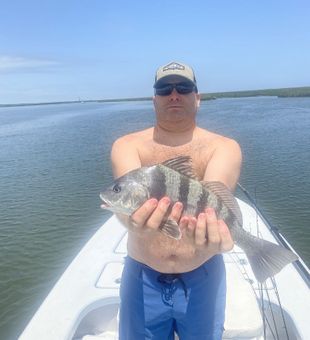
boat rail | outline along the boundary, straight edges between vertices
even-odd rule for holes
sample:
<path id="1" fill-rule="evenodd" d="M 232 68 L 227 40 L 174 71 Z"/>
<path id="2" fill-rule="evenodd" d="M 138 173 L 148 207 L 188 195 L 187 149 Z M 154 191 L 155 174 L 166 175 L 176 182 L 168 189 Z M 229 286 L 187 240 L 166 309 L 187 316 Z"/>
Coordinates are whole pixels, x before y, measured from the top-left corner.
<path id="1" fill-rule="evenodd" d="M 263 339 L 267 339 L 267 328 L 271 337 L 276 340 L 284 340 L 279 335 L 278 329 L 280 328 L 279 322 L 276 318 L 273 309 L 269 291 L 273 290 L 280 310 L 282 322 L 282 327 L 285 331 L 286 339 L 290 340 L 286 319 L 282 305 L 280 295 L 278 291 L 277 283 L 274 277 L 272 277 L 268 280 L 272 287 L 267 287 L 266 282 L 258 284 L 258 290 L 260 297 L 260 301 L 263 320 L 263 328 L 264 330 Z M 249 201 L 256 213 L 264 223 L 276 240 L 286 248 L 296 253 L 295 249 L 288 242 L 281 233 L 278 228 L 271 223 L 258 206 L 255 199 L 250 194 L 239 182 L 238 187 Z M 292 263 L 308 287 L 310 286 L 310 272 L 308 266 L 299 258 L 298 260 Z M 268 310 L 270 315 L 267 316 Z M 257 224 L 257 230 L 258 228 L 258 222 Z"/>
<path id="2" fill-rule="evenodd" d="M 298 255 L 294 248 L 291 245 L 284 237 L 276 226 L 272 224 L 269 220 L 264 214 L 257 204 L 255 199 L 251 196 L 247 189 L 246 189 L 238 182 L 238 187 L 247 198 L 248 199 L 259 216 L 263 221 L 277 241 L 283 245 L 286 248 L 292 251 Z M 310 289 L 310 270 L 306 264 L 303 261 L 300 256 L 298 260 L 292 263 L 303 279 Z"/>

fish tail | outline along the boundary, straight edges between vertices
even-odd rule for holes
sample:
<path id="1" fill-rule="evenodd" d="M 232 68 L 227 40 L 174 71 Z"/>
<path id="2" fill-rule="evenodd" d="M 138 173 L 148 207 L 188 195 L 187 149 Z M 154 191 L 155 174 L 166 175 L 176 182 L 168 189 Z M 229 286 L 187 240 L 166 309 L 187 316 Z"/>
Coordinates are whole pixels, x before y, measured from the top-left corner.
<path id="1" fill-rule="evenodd" d="M 298 259 L 297 255 L 291 251 L 281 246 L 265 240 L 251 236 L 246 248 L 245 252 L 247 256 L 255 276 L 258 281 L 262 282 L 278 273 L 283 267 L 292 262 Z"/>

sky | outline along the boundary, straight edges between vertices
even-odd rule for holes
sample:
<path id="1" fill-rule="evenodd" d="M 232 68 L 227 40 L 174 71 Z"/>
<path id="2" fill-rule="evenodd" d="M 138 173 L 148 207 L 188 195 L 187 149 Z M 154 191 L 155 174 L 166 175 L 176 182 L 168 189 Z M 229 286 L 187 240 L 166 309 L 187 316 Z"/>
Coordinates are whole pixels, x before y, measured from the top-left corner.
<path id="1" fill-rule="evenodd" d="M 310 86 L 310 0 L 194 0 L 188 1 L 176 0 L 87 0 L 0 0 L 0 104 L 128 98 L 152 96 L 155 71 L 159 66 L 175 61 L 187 63 L 195 69 L 199 91 L 203 93 L 305 86 Z"/>

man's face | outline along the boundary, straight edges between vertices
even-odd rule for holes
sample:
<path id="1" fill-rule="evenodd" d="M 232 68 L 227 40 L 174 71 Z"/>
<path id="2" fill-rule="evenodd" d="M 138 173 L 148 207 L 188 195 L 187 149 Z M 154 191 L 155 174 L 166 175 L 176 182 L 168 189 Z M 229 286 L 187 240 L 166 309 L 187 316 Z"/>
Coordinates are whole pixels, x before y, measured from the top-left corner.
<path id="1" fill-rule="evenodd" d="M 195 87 L 191 82 L 182 80 L 178 77 L 169 77 L 166 81 L 161 83 L 160 88 L 156 90 L 153 99 L 155 110 L 157 114 L 157 118 L 163 120 L 168 120 L 191 119 L 195 118 L 200 102 L 200 96 L 195 91 Z"/>

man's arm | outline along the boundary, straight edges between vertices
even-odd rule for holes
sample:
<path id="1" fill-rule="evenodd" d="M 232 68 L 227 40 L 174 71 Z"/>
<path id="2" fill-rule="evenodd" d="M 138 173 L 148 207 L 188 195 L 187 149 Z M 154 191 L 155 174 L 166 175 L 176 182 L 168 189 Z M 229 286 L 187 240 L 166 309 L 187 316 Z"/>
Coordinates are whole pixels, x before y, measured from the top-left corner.
<path id="1" fill-rule="evenodd" d="M 234 140 L 223 137 L 221 140 L 219 140 L 212 154 L 205 171 L 203 181 L 219 181 L 223 183 L 233 192 L 239 179 L 242 161 L 242 155 L 240 147 L 238 143 Z"/>
<path id="2" fill-rule="evenodd" d="M 120 177 L 130 171 L 141 167 L 141 162 L 137 146 L 134 137 L 131 135 L 127 135 L 118 139 L 113 143 L 111 151 L 111 159 L 112 167 L 114 178 Z"/>
<path id="3" fill-rule="evenodd" d="M 223 220 L 218 220 L 214 209 L 208 208 L 196 218 L 185 216 L 181 218 L 180 225 L 183 232 L 183 237 L 189 241 L 194 243 L 198 253 L 204 254 L 204 258 L 209 258 L 216 254 L 231 250 L 234 244 L 228 227 Z M 233 192 L 239 178 L 242 160 L 242 156 L 240 146 L 233 140 L 222 137 L 218 142 L 209 160 L 203 179 L 205 181 L 219 181 L 223 183 Z"/>
<path id="4" fill-rule="evenodd" d="M 158 202 L 154 197 L 148 200 L 136 211 L 129 217 L 122 215 L 117 215 L 118 217 L 130 230 L 138 232 L 144 231 L 148 232 L 153 231 L 158 229 L 168 210 L 170 205 L 170 200 L 168 197 L 164 197 Z M 132 170 L 139 168 L 142 166 L 135 137 L 132 135 L 127 135 L 115 141 L 112 147 L 111 154 L 111 160 L 114 177 L 117 178 Z M 172 208 L 171 217 L 176 216 L 176 220 L 180 217 L 182 210 L 182 206 L 178 203 Z"/>

